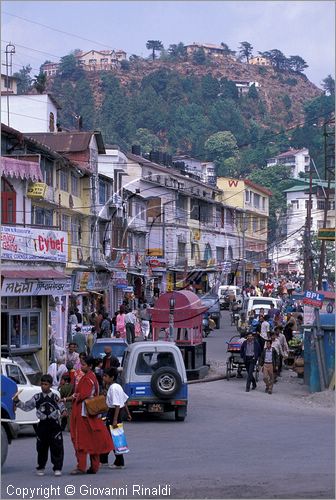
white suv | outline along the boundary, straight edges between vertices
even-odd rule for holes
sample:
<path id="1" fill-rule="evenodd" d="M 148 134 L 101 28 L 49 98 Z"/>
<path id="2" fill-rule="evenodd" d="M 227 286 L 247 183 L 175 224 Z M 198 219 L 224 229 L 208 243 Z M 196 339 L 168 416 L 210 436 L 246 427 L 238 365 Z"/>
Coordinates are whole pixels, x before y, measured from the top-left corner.
<path id="1" fill-rule="evenodd" d="M 32 384 L 22 370 L 18 363 L 9 358 L 1 358 L 1 373 L 16 382 L 19 391 L 22 390 L 19 396 L 20 400 L 24 402 L 32 398 L 34 394 L 41 392 L 41 387 Z M 26 412 L 25 412 L 18 408 L 16 410 L 16 416 L 15 420 L 17 424 L 24 425 L 37 424 L 39 420 L 36 415 L 36 409 Z M 57 394 L 59 394 L 57 390 L 51 389 Z"/>

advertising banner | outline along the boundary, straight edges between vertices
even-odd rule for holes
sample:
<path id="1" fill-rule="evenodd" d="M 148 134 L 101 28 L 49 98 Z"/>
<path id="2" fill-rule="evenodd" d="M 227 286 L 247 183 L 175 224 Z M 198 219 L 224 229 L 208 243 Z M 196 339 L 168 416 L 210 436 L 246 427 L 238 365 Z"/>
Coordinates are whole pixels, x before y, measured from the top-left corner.
<path id="1" fill-rule="evenodd" d="M 74 291 L 99 291 L 108 289 L 109 282 L 110 278 L 109 274 L 105 273 L 83 272 L 77 272 L 76 275 L 74 285 Z"/>
<path id="2" fill-rule="evenodd" d="M 38 229 L 29 227 L 1 226 L 1 259 L 21 261 L 48 261 L 62 263 L 66 263 L 68 250 L 68 236 L 67 232 L 50 229 Z"/>

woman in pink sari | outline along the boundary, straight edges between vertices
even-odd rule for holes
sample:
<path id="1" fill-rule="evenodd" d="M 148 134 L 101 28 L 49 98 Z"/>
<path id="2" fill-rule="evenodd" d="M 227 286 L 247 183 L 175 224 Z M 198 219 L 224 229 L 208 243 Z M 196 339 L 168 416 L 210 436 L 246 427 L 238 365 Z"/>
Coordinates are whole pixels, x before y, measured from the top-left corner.
<path id="1" fill-rule="evenodd" d="M 99 384 L 93 371 L 94 363 L 94 359 L 87 357 L 82 359 L 81 364 L 82 371 L 84 374 L 77 384 L 73 398 L 70 429 L 71 437 L 75 451 L 77 460 L 77 467 L 70 473 L 73 475 L 89 473 L 94 474 L 98 471 L 100 460 L 99 461 L 100 454 L 109 453 L 113 448 L 111 436 L 103 422 L 98 416 L 88 416 L 84 401 L 99 394 Z M 87 461 L 87 455 L 90 455 L 91 467 L 86 471 Z"/>

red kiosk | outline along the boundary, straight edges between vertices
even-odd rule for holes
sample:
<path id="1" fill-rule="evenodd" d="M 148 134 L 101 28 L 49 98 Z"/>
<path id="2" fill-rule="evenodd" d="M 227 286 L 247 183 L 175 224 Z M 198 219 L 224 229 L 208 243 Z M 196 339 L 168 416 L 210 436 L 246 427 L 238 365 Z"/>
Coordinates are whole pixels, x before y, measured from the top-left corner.
<path id="1" fill-rule="evenodd" d="M 202 330 L 202 314 L 207 308 L 203 306 L 201 301 L 197 295 L 190 291 L 183 290 L 164 293 L 159 298 L 151 311 L 152 319 L 153 341 L 161 340 L 172 341 L 176 343 L 182 352 L 187 373 L 188 379 L 203 378 L 207 373 L 209 368 L 206 364 L 206 342 L 203 341 Z"/>

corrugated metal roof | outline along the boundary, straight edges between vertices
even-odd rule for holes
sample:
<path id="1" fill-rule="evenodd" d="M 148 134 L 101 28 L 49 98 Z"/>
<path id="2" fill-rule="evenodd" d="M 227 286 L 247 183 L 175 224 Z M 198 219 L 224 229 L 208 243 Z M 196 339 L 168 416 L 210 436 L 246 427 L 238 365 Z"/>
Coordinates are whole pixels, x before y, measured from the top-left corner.
<path id="1" fill-rule="evenodd" d="M 34 139 L 47 146 L 52 150 L 62 153 L 72 153 L 84 151 L 88 149 L 92 135 L 95 135 L 97 141 L 98 151 L 99 154 L 105 154 L 105 149 L 102 137 L 100 132 L 58 132 L 56 133 L 26 133 L 25 136 Z"/>

